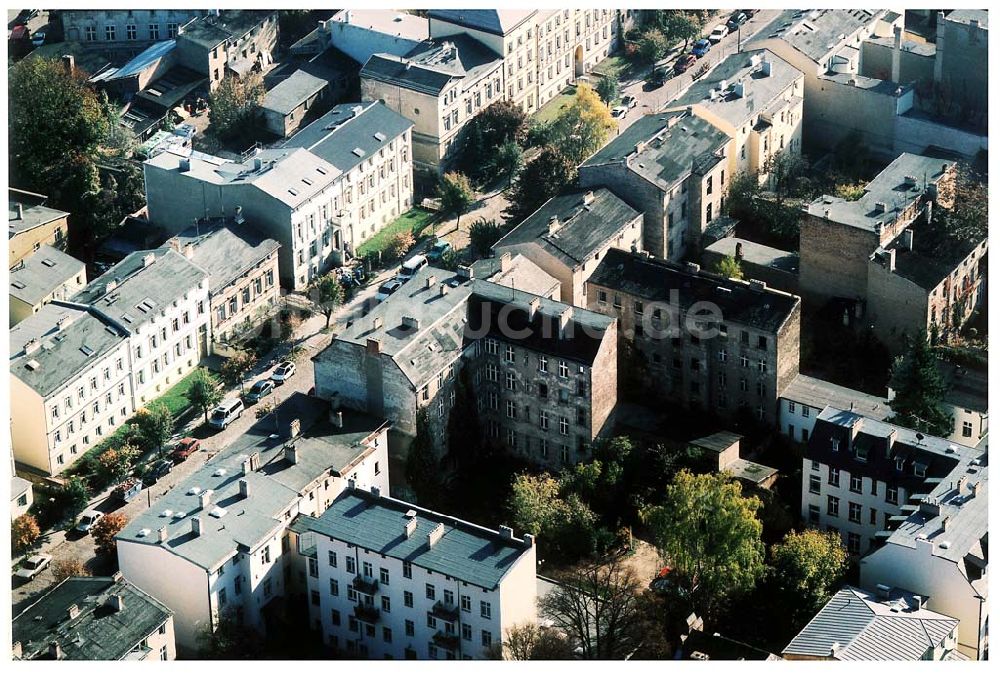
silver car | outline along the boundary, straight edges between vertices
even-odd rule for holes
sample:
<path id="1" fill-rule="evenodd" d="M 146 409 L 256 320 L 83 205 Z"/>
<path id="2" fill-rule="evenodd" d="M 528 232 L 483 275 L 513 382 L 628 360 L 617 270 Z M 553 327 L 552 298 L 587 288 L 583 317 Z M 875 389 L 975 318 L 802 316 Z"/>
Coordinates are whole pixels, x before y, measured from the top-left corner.
<path id="1" fill-rule="evenodd" d="M 52 557 L 48 555 L 37 555 L 31 557 L 26 560 L 18 567 L 14 573 L 15 576 L 22 579 L 31 580 L 47 567 L 48 567 L 52 560 Z"/>
<path id="2" fill-rule="evenodd" d="M 103 518 L 104 514 L 98 510 L 88 509 L 82 513 L 75 528 L 78 532 L 89 533 L 96 524 Z"/>

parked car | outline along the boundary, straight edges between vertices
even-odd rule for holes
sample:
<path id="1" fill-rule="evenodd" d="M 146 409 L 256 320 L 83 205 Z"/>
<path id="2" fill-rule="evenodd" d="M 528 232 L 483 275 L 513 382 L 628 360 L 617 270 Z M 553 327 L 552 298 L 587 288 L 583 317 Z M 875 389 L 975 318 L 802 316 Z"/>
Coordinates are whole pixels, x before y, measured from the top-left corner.
<path id="1" fill-rule="evenodd" d="M 255 404 L 265 397 L 272 393 L 274 389 L 274 381 L 266 378 L 255 383 L 246 394 L 244 398 L 249 404 Z"/>
<path id="2" fill-rule="evenodd" d="M 174 465 L 171 460 L 166 459 L 155 462 L 146 472 L 143 476 L 142 481 L 142 486 L 149 486 L 154 484 L 161 478 L 168 475 Z"/>
<path id="3" fill-rule="evenodd" d="M 30 581 L 42 571 L 49 566 L 52 560 L 51 556 L 43 554 L 29 557 L 14 572 L 15 577 Z"/>
<path id="4" fill-rule="evenodd" d="M 37 48 L 41 46 L 45 43 L 46 37 L 45 31 L 36 31 L 31 38 L 32 45 Z"/>
<path id="5" fill-rule="evenodd" d="M 276 383 L 281 384 L 285 382 L 294 375 L 296 371 L 296 367 L 294 363 L 290 361 L 285 361 L 278 365 L 270 378 Z"/>
<path id="6" fill-rule="evenodd" d="M 729 33 L 729 29 L 725 24 L 720 24 L 715 26 L 709 35 L 708 39 L 710 43 L 717 44 L 723 40 Z"/>
<path id="7" fill-rule="evenodd" d="M 174 135 L 188 139 L 192 139 L 196 134 L 196 129 L 194 125 L 187 123 L 183 123 L 176 126 L 173 132 Z"/>
<path id="8" fill-rule="evenodd" d="M 741 25 L 745 24 L 748 19 L 747 15 L 743 12 L 738 10 L 731 15 L 726 24 L 726 26 L 730 33 L 735 32 Z"/>
<path id="9" fill-rule="evenodd" d="M 406 260 L 401 266 L 399 274 L 399 277 L 408 279 L 413 277 L 419 270 L 428 265 L 427 257 L 417 254 Z"/>
<path id="10" fill-rule="evenodd" d="M 630 109 L 636 107 L 638 102 L 634 96 L 630 95 L 626 95 L 621 98 L 620 104 Z"/>
<path id="11" fill-rule="evenodd" d="M 135 477 L 130 477 L 125 480 L 115 488 L 112 494 L 116 499 L 126 502 L 130 502 L 134 498 L 141 493 L 143 485 L 143 481 Z"/>
<path id="12" fill-rule="evenodd" d="M 697 62 L 697 57 L 693 54 L 685 54 L 678 58 L 674 65 L 674 71 L 679 74 L 686 72 L 689 68 Z"/>
<path id="13" fill-rule="evenodd" d="M 184 461 L 192 454 L 196 452 L 200 449 L 200 440 L 191 437 L 187 437 L 180 440 L 175 447 L 171 457 L 176 464 Z"/>
<path id="14" fill-rule="evenodd" d="M 394 278 L 384 283 L 378 288 L 375 298 L 380 302 L 385 300 L 399 289 L 403 284 L 403 280 L 398 278 Z"/>
<path id="15" fill-rule="evenodd" d="M 98 510 L 88 509 L 82 513 L 74 529 L 85 534 L 90 532 L 95 525 L 103 518 L 104 514 Z"/>
<path id="16" fill-rule="evenodd" d="M 612 109 L 612 117 L 619 119 L 624 118 L 628 112 L 628 108 L 625 106 L 617 106 Z"/>
<path id="17" fill-rule="evenodd" d="M 702 58 L 704 56 L 710 51 L 712 44 L 708 39 L 700 39 L 694 43 L 691 54 L 698 58 Z"/>
<path id="18" fill-rule="evenodd" d="M 663 85 L 667 78 L 667 72 L 665 68 L 656 68 L 651 73 L 647 81 L 652 88 L 657 88 Z"/>
<path id="19" fill-rule="evenodd" d="M 431 247 L 427 255 L 428 260 L 433 261 L 440 261 L 447 252 L 452 250 L 453 248 L 450 242 L 443 240 L 439 240 Z"/>
<path id="20" fill-rule="evenodd" d="M 224 430 L 234 421 L 240 417 L 244 409 L 243 401 L 236 399 L 232 399 L 224 401 L 212 411 L 209 420 L 209 425 L 215 429 Z"/>
<path id="21" fill-rule="evenodd" d="M 745 14 L 748 19 L 752 18 L 758 11 L 757 9 L 741 9 L 743 10 L 739 10 L 744 14 Z"/>

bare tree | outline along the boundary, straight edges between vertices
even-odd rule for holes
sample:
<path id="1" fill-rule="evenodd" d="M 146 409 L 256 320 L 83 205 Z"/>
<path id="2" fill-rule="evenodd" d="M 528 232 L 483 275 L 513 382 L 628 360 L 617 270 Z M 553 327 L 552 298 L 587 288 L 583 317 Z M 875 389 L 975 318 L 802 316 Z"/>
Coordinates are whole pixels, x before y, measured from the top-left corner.
<path id="1" fill-rule="evenodd" d="M 506 637 L 502 644 L 494 644 L 488 652 L 490 659 L 501 659 L 517 661 L 538 660 L 564 660 L 573 659 L 574 655 L 572 648 L 564 636 L 557 630 L 530 623 L 513 626 L 505 632 Z"/>
<path id="2" fill-rule="evenodd" d="M 540 601 L 540 609 L 576 645 L 583 659 L 623 659 L 634 651 L 637 643 L 635 633 L 639 619 L 639 599 L 640 585 L 634 571 L 618 557 L 608 561 L 582 564 L 562 578 L 560 585 Z"/>

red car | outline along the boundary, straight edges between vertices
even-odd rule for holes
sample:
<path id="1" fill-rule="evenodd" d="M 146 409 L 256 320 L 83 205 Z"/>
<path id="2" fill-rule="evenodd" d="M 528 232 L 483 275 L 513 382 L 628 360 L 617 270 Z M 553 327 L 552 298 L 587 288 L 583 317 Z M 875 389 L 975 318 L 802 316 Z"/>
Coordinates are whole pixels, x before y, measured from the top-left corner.
<path id="1" fill-rule="evenodd" d="M 674 71 L 679 74 L 686 72 L 689 68 L 697 62 L 697 57 L 692 54 L 684 54 L 674 63 Z"/>
<path id="2" fill-rule="evenodd" d="M 200 448 L 200 440 L 188 437 L 180 440 L 173 451 L 171 456 L 175 463 L 179 463 L 184 461 L 193 453 L 197 452 Z"/>

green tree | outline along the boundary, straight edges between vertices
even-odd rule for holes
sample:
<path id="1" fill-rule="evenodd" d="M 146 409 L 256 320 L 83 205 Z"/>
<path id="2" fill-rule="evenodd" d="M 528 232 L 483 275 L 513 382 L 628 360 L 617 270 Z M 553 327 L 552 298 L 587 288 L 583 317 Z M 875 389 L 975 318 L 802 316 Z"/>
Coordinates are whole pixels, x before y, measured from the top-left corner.
<path id="1" fill-rule="evenodd" d="M 663 32 L 668 43 L 684 40 L 683 50 L 687 49 L 689 42 L 700 35 L 702 22 L 695 13 L 690 13 L 680 10 L 659 10 L 655 16 L 655 23 Z"/>
<path id="2" fill-rule="evenodd" d="M 134 421 L 137 426 L 140 437 L 143 441 L 144 445 L 156 448 L 158 452 L 162 452 L 162 447 L 170 438 L 173 432 L 174 422 L 171 412 L 163 402 L 154 401 L 147 407 L 139 410 L 134 417 Z"/>
<path id="3" fill-rule="evenodd" d="M 514 178 L 523 167 L 524 163 L 523 152 L 518 144 L 513 141 L 507 141 L 495 150 L 491 164 L 493 171 L 496 176 L 504 177 L 507 183 L 507 187 L 510 188 Z"/>
<path id="4" fill-rule="evenodd" d="M 937 359 L 923 331 L 915 337 L 907 337 L 905 354 L 897 358 L 892 370 L 892 382 L 895 395 L 890 404 L 893 411 L 891 422 L 936 436 L 947 436 L 953 428 L 953 420 L 940 405 L 948 390 L 937 365 Z"/>
<path id="5" fill-rule="evenodd" d="M 475 256 L 480 258 L 489 256 L 494 245 L 499 241 L 503 234 L 502 228 L 496 221 L 483 218 L 479 218 L 472 225 L 469 230 L 470 246 Z"/>
<path id="6" fill-rule="evenodd" d="M 237 350 L 222 364 L 221 371 L 222 380 L 229 385 L 234 385 L 239 384 L 242 392 L 244 386 L 245 378 L 255 365 L 257 361 L 256 356 L 251 352 L 247 350 Z"/>
<path id="7" fill-rule="evenodd" d="M 494 157 L 497 151 L 506 144 L 511 143 L 520 146 L 525 143 L 529 124 L 529 118 L 520 105 L 508 100 L 503 100 L 494 103 L 481 111 L 466 124 L 462 133 L 460 149 L 455 158 L 455 167 L 478 184 L 489 182 L 493 177 L 493 163 L 483 159 Z"/>
<path id="8" fill-rule="evenodd" d="M 473 201 L 474 197 L 474 192 L 468 178 L 463 174 L 455 172 L 449 172 L 444 175 L 439 184 L 441 207 L 443 213 L 457 216 L 456 228 L 461 217 L 467 210 Z"/>
<path id="9" fill-rule="evenodd" d="M 800 533 L 793 531 L 787 534 L 782 541 L 771 548 L 771 576 L 774 588 L 782 595 L 794 617 L 796 626 L 812 617 L 834 592 L 846 571 L 848 559 L 839 534 L 807 530 Z"/>
<path id="10" fill-rule="evenodd" d="M 215 619 L 214 626 L 208 625 L 201 628 L 196 638 L 198 649 L 198 658 L 209 660 L 236 660 L 259 659 L 264 657 L 264 639 L 251 627 L 237 620 L 235 609 L 220 612 Z"/>
<path id="11" fill-rule="evenodd" d="M 309 297 L 320 309 L 326 319 L 326 328 L 329 329 L 333 313 L 343 304 L 345 297 L 345 290 L 334 273 L 330 273 L 313 279 L 309 293 Z"/>
<path id="12" fill-rule="evenodd" d="M 550 145 L 543 148 L 537 157 L 528 163 L 515 182 L 514 187 L 509 196 L 509 205 L 504 213 L 509 222 L 520 223 L 549 199 L 557 195 L 564 189 L 575 183 L 577 178 L 576 164 L 554 146 Z"/>
<path id="13" fill-rule="evenodd" d="M 977 245 L 987 236 L 988 220 L 988 195 L 985 177 L 976 172 L 967 164 L 963 163 L 958 166 L 954 187 L 949 189 L 945 187 L 942 196 L 948 198 L 953 204 L 949 209 L 935 209 L 934 218 L 938 223 L 938 231 L 944 235 L 939 246 L 962 250 L 957 253 L 964 256 L 969 247 Z"/>
<path id="14" fill-rule="evenodd" d="M 22 514 L 11 522 L 11 542 L 13 550 L 18 553 L 28 550 L 40 536 L 41 532 L 35 517 L 29 514 Z"/>
<path id="15" fill-rule="evenodd" d="M 573 102 L 562 111 L 553 124 L 554 143 L 574 165 L 578 165 L 603 146 L 617 125 L 608 108 L 592 88 L 585 84 L 579 84 Z"/>
<path id="16" fill-rule="evenodd" d="M 597 553 L 603 534 L 599 528 L 596 514 L 578 495 L 572 494 L 562 498 L 560 482 L 546 472 L 539 475 L 523 474 L 515 476 L 508 507 L 515 528 L 537 535 L 540 549 L 544 557 L 561 561 L 571 561 Z"/>
<path id="17" fill-rule="evenodd" d="M 727 255 L 718 261 L 714 268 L 714 272 L 732 279 L 742 280 L 744 277 L 740 261 L 733 257 Z"/>
<path id="18" fill-rule="evenodd" d="M 757 173 L 745 172 L 738 172 L 731 180 L 727 192 L 727 198 L 726 202 L 729 215 L 737 219 L 755 219 L 756 202 L 761 193 L 760 181 Z"/>
<path id="19" fill-rule="evenodd" d="M 440 506 L 444 498 L 444 483 L 442 479 L 441 463 L 435 450 L 433 437 L 430 428 L 429 418 L 426 406 L 418 409 L 416 417 L 416 434 L 410 446 L 405 465 L 405 477 L 419 504 L 434 508 Z"/>
<path id="20" fill-rule="evenodd" d="M 727 599 L 752 589 L 764 570 L 764 547 L 761 539 L 762 525 L 756 514 L 762 503 L 757 497 L 742 497 L 739 483 L 724 474 L 694 474 L 682 469 L 667 487 L 662 505 L 647 509 L 643 515 L 661 557 L 672 568 L 684 590 L 703 616 L 711 616 Z"/>
<path id="21" fill-rule="evenodd" d="M 92 529 L 95 545 L 95 552 L 99 555 L 105 555 L 112 556 L 116 554 L 117 550 L 115 538 L 116 536 L 128 522 L 127 518 L 120 512 L 114 512 L 104 516 Z"/>
<path id="22" fill-rule="evenodd" d="M 220 139 L 227 140 L 249 135 L 256 122 L 257 115 L 267 91 L 261 73 L 250 73 L 239 77 L 231 75 L 223 78 L 217 88 L 210 96 L 209 120 L 211 125 L 211 131 Z"/>
<path id="23" fill-rule="evenodd" d="M 58 495 L 58 502 L 64 506 L 66 516 L 73 519 L 86 508 L 90 495 L 86 485 L 80 477 L 73 476 L 63 486 Z"/>
<path id="24" fill-rule="evenodd" d="M 616 77 L 603 76 L 598 81 L 596 87 L 596 91 L 600 98 L 609 106 L 618 100 L 621 94 L 619 81 Z"/>
<path id="25" fill-rule="evenodd" d="M 185 396 L 192 407 L 202 410 L 206 424 L 207 423 L 209 410 L 218 404 L 224 398 L 218 379 L 202 366 L 192 372 L 189 388 Z"/>
<path id="26" fill-rule="evenodd" d="M 650 28 L 642 33 L 638 41 L 638 53 L 644 62 L 653 64 L 660 60 L 666 54 L 669 49 L 669 42 L 667 36 L 660 30 L 656 28 Z"/>

